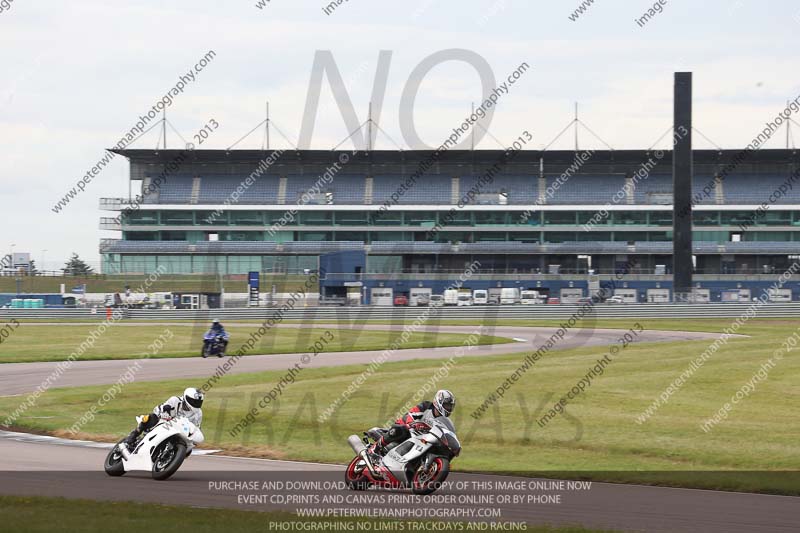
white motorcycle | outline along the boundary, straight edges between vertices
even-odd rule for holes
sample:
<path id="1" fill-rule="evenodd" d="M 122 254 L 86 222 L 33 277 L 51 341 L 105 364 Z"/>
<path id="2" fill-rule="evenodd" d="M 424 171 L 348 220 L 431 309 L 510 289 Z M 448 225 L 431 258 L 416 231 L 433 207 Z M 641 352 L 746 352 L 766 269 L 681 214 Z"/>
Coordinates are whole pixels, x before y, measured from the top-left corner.
<path id="1" fill-rule="evenodd" d="M 187 418 L 180 417 L 167 420 L 162 420 L 149 431 L 140 436 L 135 445 L 133 451 L 129 451 L 127 445 L 122 441 L 113 447 L 105 459 L 104 468 L 106 473 L 110 476 L 120 476 L 130 471 L 151 471 L 154 480 L 166 480 L 178 470 L 187 456 L 191 454 L 194 447 L 204 441 L 204 436 L 201 430 Z M 142 417 L 138 416 L 137 423 L 141 422 Z"/>
<path id="2" fill-rule="evenodd" d="M 450 462 L 460 454 L 461 446 L 455 433 L 455 429 L 449 417 L 429 417 L 410 425 L 411 437 L 402 443 L 388 446 L 384 457 L 374 453 L 374 444 L 387 430 L 380 428 L 374 428 L 366 432 L 363 441 L 356 435 L 351 435 L 347 441 L 357 455 L 348 466 L 345 477 L 348 487 L 354 490 L 365 490 L 371 485 L 389 488 L 398 488 L 411 487 L 413 493 L 423 495 L 431 494 L 442 486 L 450 471 Z"/>

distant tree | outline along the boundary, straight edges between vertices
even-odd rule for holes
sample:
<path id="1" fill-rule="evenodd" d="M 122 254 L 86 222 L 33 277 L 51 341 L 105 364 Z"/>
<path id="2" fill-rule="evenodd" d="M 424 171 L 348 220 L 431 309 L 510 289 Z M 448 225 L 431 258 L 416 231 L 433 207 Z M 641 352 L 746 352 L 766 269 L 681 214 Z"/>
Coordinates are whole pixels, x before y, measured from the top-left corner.
<path id="1" fill-rule="evenodd" d="M 78 254 L 73 252 L 73 253 L 69 260 L 62 269 L 65 275 L 71 275 L 75 276 L 92 274 L 94 269 L 79 258 Z"/>
<path id="2" fill-rule="evenodd" d="M 28 272 L 28 275 L 38 275 L 39 273 L 36 267 L 35 262 L 32 258 L 30 261 Z"/>

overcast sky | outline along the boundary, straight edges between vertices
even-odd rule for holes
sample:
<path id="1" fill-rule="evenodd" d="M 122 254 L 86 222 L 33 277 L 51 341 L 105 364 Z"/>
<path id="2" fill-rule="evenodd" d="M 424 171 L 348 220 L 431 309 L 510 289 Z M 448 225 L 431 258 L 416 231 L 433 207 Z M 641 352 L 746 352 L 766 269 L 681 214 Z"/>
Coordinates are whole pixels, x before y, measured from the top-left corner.
<path id="1" fill-rule="evenodd" d="M 329 49 L 334 56 L 360 119 L 365 120 L 380 49 L 393 51 L 380 124 L 396 142 L 405 145 L 399 126 L 400 97 L 413 69 L 426 57 L 443 49 L 468 49 L 486 59 L 499 83 L 523 61 L 532 67 L 499 102 L 489 131 L 506 144 L 528 129 L 535 137 L 531 148 L 543 148 L 572 118 L 574 102 L 580 102 L 581 119 L 614 148 L 648 148 L 671 126 L 672 72 L 685 69 L 695 72 L 695 127 L 724 148 L 744 147 L 786 103 L 800 95 L 798 56 L 800 5 L 785 0 L 671 1 L 641 28 L 636 22 L 654 3 L 641 0 L 598 0 L 574 21 L 569 19 L 580 0 L 462 0 L 346 1 L 326 15 L 323 0 L 271 0 L 260 10 L 256 0 L 76 1 L 15 0 L 0 13 L 0 175 L 3 180 L 0 253 L 29 251 L 39 263 L 45 250 L 46 268 L 59 268 L 72 250 L 93 264 L 99 263 L 98 240 L 119 235 L 97 229 L 100 216 L 113 216 L 98 209 L 98 199 L 127 194 L 127 161 L 117 157 L 59 214 L 51 208 L 137 121 L 211 49 L 217 56 L 168 108 L 168 118 L 187 140 L 213 117 L 221 126 L 203 147 L 226 148 L 263 119 L 265 101 L 270 100 L 273 122 L 294 141 L 299 134 L 315 52 Z M 482 95 L 477 71 L 463 62 L 449 62 L 434 68 L 421 84 L 414 109 L 415 126 L 424 142 L 439 144 Z M 311 147 L 329 150 L 349 134 L 325 80 Z M 132 145 L 138 148 L 155 148 L 158 137 L 155 130 Z M 238 147 L 259 148 L 263 139 L 256 133 Z M 580 147 L 603 147 L 584 132 Z M 783 133 L 770 140 L 767 147 L 784 147 Z M 573 148 L 571 134 L 552 148 Z M 183 143 L 170 131 L 167 142 L 176 148 Z M 393 149 L 391 142 L 380 138 L 376 148 Z M 712 147 L 700 137 L 695 137 L 696 148 Z M 488 137 L 478 147 L 497 148 Z M 273 146 L 286 144 L 275 134 Z"/>

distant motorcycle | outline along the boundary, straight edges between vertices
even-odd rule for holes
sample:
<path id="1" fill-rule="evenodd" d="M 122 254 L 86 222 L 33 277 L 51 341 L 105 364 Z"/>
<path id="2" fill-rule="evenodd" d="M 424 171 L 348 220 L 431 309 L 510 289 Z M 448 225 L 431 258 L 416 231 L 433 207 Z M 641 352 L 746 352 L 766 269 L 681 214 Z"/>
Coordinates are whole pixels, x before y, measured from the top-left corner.
<path id="1" fill-rule="evenodd" d="M 135 444 L 133 451 L 130 451 L 124 441 L 119 442 L 107 455 L 104 465 L 105 472 L 110 476 L 121 476 L 130 471 L 150 471 L 154 480 L 166 480 L 179 469 L 186 457 L 190 455 L 194 447 L 204 441 L 204 436 L 201 430 L 193 423 L 186 418 L 180 417 L 169 420 L 162 420 L 148 432 L 142 434 Z M 142 416 L 138 416 L 137 423 L 141 422 Z"/>
<path id="2" fill-rule="evenodd" d="M 225 343 L 228 339 L 228 335 L 219 334 L 209 330 L 204 335 L 204 341 L 201 353 L 202 357 L 205 358 L 216 355 L 216 356 L 221 357 L 225 356 Z"/>
<path id="3" fill-rule="evenodd" d="M 357 455 L 350 463 L 345 474 L 345 481 L 351 490 L 365 490 L 371 485 L 389 488 L 401 488 L 410 487 L 413 493 L 421 495 L 430 494 L 440 488 L 449 474 L 451 461 L 460 454 L 461 446 L 455 433 L 455 429 L 449 417 L 432 417 L 416 422 L 410 426 L 411 437 L 403 442 L 388 448 L 384 457 L 370 451 L 368 447 L 388 431 L 381 428 L 374 428 L 366 432 L 363 441 L 356 435 L 351 435 L 347 441 Z"/>

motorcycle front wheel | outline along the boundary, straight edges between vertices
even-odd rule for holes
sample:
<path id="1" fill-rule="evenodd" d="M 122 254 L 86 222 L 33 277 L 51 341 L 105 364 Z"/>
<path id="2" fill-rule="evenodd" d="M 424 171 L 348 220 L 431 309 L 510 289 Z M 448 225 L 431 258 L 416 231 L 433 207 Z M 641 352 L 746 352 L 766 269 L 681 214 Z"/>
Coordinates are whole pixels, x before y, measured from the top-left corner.
<path id="1" fill-rule="evenodd" d="M 152 470 L 152 477 L 156 480 L 165 480 L 172 476 L 178 469 L 186 457 L 187 451 L 186 445 L 182 442 L 174 440 L 167 440 L 159 445 L 153 453 L 154 460 Z"/>
<path id="2" fill-rule="evenodd" d="M 434 457 L 426 469 L 423 462 L 417 468 L 414 474 L 412 482 L 412 493 L 419 495 L 427 495 L 436 491 L 444 482 L 449 474 L 450 463 L 448 459 L 441 457 Z"/>
<path id="3" fill-rule="evenodd" d="M 369 487 L 370 483 L 367 477 L 363 473 L 364 469 L 367 468 L 364 464 L 360 469 L 358 463 L 364 461 L 360 456 L 356 456 L 348 466 L 345 475 L 345 480 L 348 487 L 352 490 L 362 491 L 367 489 Z"/>
<path id="4" fill-rule="evenodd" d="M 125 473 L 122 461 L 122 455 L 119 450 L 119 446 L 123 441 L 119 442 L 109 452 L 104 462 L 104 469 L 107 475 L 114 477 L 122 476 Z"/>

